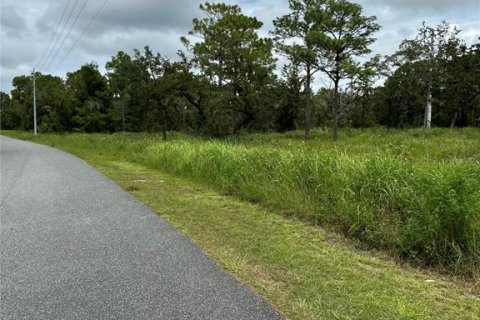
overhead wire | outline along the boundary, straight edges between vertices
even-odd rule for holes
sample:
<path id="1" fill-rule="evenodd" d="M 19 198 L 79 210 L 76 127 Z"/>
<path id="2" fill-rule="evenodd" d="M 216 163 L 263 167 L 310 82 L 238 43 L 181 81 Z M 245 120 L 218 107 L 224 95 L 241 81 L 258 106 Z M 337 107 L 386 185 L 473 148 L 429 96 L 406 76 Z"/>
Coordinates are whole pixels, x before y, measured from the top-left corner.
<path id="1" fill-rule="evenodd" d="M 47 70 L 49 70 L 51 65 L 52 65 L 61 49 L 70 35 L 73 29 L 81 14 L 85 8 L 89 0 L 85 0 L 83 4 L 73 22 L 68 31 L 61 44 L 56 51 L 54 59 L 52 59 L 51 63 L 47 66 Z"/>
<path id="2" fill-rule="evenodd" d="M 54 72 L 61 66 L 68 56 L 73 50 L 80 41 L 88 29 L 96 20 L 101 11 L 104 9 L 110 0 L 105 0 L 101 6 L 99 6 L 97 10 L 89 22 L 82 31 L 79 36 L 60 61 L 56 66 L 54 69 Z"/>
<path id="3" fill-rule="evenodd" d="M 55 41 L 53 46 L 51 48 L 45 61 L 44 60 L 44 65 L 50 65 L 52 59 L 52 55 L 55 50 L 55 49 L 65 30 L 70 21 L 70 20 L 75 9 L 79 0 L 75 0 L 75 1 L 71 9 L 70 10 L 67 18 L 64 25 L 63 26 L 61 31 Z M 50 63 L 47 62 L 51 61 L 50 62 Z"/>
<path id="4" fill-rule="evenodd" d="M 60 19 L 57 24 L 57 25 L 52 34 L 49 41 L 47 46 L 46 46 L 44 51 L 36 66 L 37 69 L 41 67 L 47 55 L 47 53 L 51 46 L 55 37 L 56 36 L 61 24 L 62 24 L 64 18 L 68 8 L 72 0 L 68 0 L 65 6 Z"/>

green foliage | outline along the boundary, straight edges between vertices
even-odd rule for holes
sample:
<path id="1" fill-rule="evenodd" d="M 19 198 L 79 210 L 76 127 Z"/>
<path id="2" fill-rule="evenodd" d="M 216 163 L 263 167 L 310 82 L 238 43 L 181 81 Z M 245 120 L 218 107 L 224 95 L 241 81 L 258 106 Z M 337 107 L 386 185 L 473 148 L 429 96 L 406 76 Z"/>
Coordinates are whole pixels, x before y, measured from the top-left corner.
<path id="1" fill-rule="evenodd" d="M 430 84 L 429 76 L 430 62 L 426 61 L 418 61 L 401 64 L 387 80 L 384 86 L 376 90 L 373 94 L 373 99 L 377 99 L 377 107 L 378 123 L 394 127 L 404 127 L 419 126 L 423 122 L 426 94 L 431 86 L 433 102 L 433 111 L 432 120 L 435 125 L 443 127 L 466 126 L 478 126 L 480 117 L 480 51 L 477 44 L 468 48 L 464 46 L 460 53 L 437 61 L 435 76 Z"/>
<path id="2" fill-rule="evenodd" d="M 355 128 L 375 126 L 378 122 L 377 113 L 375 109 L 375 105 L 374 94 L 376 90 L 375 83 L 387 74 L 388 69 L 387 62 L 380 55 L 376 55 L 368 61 L 363 64 L 356 75 L 351 80 L 346 90 L 346 99 L 345 107 L 346 117 L 348 124 Z"/>
<path id="3" fill-rule="evenodd" d="M 359 65 L 352 58 L 370 53 L 369 45 L 376 39 L 371 36 L 381 27 L 375 23 L 376 17 L 363 17 L 361 6 L 344 0 L 290 0 L 289 4 L 292 12 L 274 21 L 276 38 L 280 50 L 286 53 L 295 62 L 299 62 L 305 65 L 307 76 L 306 86 L 308 99 L 310 102 L 310 83 L 312 74 L 317 71 L 322 71 L 334 82 L 334 102 L 333 106 L 334 140 L 337 141 L 337 129 L 339 122 L 339 110 L 340 104 L 338 96 L 339 83 L 342 79 L 360 73 Z M 310 112 L 310 105 L 307 105 L 305 125 L 306 124 L 305 138 L 309 139 Z M 289 43 L 286 40 L 292 38 L 300 38 L 303 44 Z"/>
<path id="4" fill-rule="evenodd" d="M 258 37 L 257 31 L 264 24 L 255 18 L 243 15 L 239 6 L 235 5 L 227 5 L 222 3 L 214 4 L 207 2 L 199 6 L 206 17 L 202 19 L 193 19 L 193 30 L 189 33 L 199 37 L 203 40 L 191 45 L 185 37 L 181 39 L 194 55 L 194 60 L 196 64 L 208 78 L 217 80 L 219 86 L 225 83 L 229 84 L 236 93 L 241 93 L 245 86 L 251 83 L 258 83 L 268 78 L 274 66 L 274 60 L 271 54 L 272 43 L 270 39 Z"/>
<path id="5" fill-rule="evenodd" d="M 10 120 L 15 122 L 11 124 L 11 126 L 18 129 L 27 130 L 33 128 L 33 112 L 32 114 L 33 106 L 33 83 L 31 77 L 23 76 L 18 76 L 13 79 L 12 83 L 13 87 L 10 94 L 11 96 L 11 100 L 9 108 L 11 112 L 10 115 L 11 115 Z"/>
<path id="6" fill-rule="evenodd" d="M 61 78 L 36 72 L 37 106 L 38 125 L 41 132 L 59 132 L 67 130 L 71 125 L 71 121 L 72 112 L 70 96 L 66 89 L 64 81 Z M 26 76 L 18 76 L 13 79 L 13 88 L 11 92 L 11 97 L 5 98 L 6 103 L 2 111 L 3 120 L 1 125 L 6 129 L 14 129 L 29 130 L 33 128 L 33 86 L 32 77 Z"/>
<path id="7" fill-rule="evenodd" d="M 458 33 L 462 32 L 445 21 L 435 27 L 428 26 L 424 21 L 415 39 L 409 39 L 402 41 L 397 52 L 391 57 L 394 63 L 400 65 L 422 61 L 426 62 L 428 66 L 424 71 L 424 81 L 427 82 L 438 75 L 438 64 L 442 61 L 446 60 L 451 57 L 458 55 L 460 48 L 463 44 L 462 40 L 458 38 Z"/>
<path id="8" fill-rule="evenodd" d="M 15 110 L 11 99 L 9 95 L 3 92 L 0 92 L 0 128 L 8 130 L 9 129 L 22 129 L 17 127 L 17 124 L 21 122 L 22 115 L 17 113 L 19 112 Z"/>
<path id="9" fill-rule="evenodd" d="M 434 97 L 434 110 L 436 110 L 433 118 L 435 124 L 445 127 L 450 126 L 471 126 L 480 127 L 480 44 L 460 48 L 460 53 L 440 63 L 438 80 L 435 84 L 433 95 Z"/>
<path id="10" fill-rule="evenodd" d="M 289 0 L 290 13 L 274 20 L 273 23 L 275 28 L 272 32 L 276 45 L 278 51 L 286 55 L 295 67 L 305 73 L 304 86 L 303 94 L 305 95 L 304 122 L 305 136 L 306 141 L 310 138 L 311 119 L 312 109 L 312 95 L 311 84 L 313 80 L 313 75 L 320 70 L 320 57 L 315 49 L 317 39 L 312 35 L 316 33 L 315 24 L 312 13 L 320 9 L 321 1 L 299 0 Z M 300 91 L 291 93 L 298 95 Z M 290 41 L 293 39 L 297 41 Z"/>
<path id="11" fill-rule="evenodd" d="M 384 99 L 381 102 L 381 107 L 383 107 L 379 121 L 382 125 L 386 125 L 392 127 L 401 127 L 420 126 L 424 120 L 425 93 L 427 89 L 425 82 L 418 76 L 426 66 L 420 62 L 414 64 L 407 64 L 400 67 L 394 73 L 386 82 L 381 91 L 384 95 Z"/>
<path id="12" fill-rule="evenodd" d="M 76 132 L 161 131 L 165 140 L 169 131 L 191 133 L 201 136 L 225 137 L 245 132 L 282 132 L 303 127 L 307 141 L 312 128 L 332 127 L 335 141 L 338 127 L 368 127 L 380 125 L 400 128 L 421 126 L 428 109 L 433 106 L 433 124 L 442 127 L 480 126 L 480 46 L 476 44 L 467 47 L 459 37 L 460 31 L 444 22 L 434 28 L 423 24 L 416 38 L 403 41 L 395 54 L 385 59 L 377 55 L 360 65 L 356 57 L 370 53 L 369 45 L 375 41 L 373 35 L 379 28 L 375 17 L 364 16 L 361 5 L 344 0 L 289 0 L 290 12 L 274 20 L 270 38 L 260 37 L 259 31 L 263 23 L 256 18 L 243 14 L 239 5 L 207 2 L 199 6 L 203 16 L 194 20 L 189 34 L 194 40 L 181 37 L 192 57 L 180 51 L 177 59 L 168 58 L 146 46 L 143 51 L 135 49 L 133 55 L 120 51 L 107 62 L 105 77 L 93 62 L 67 74 L 67 80 L 36 72 L 38 125 L 40 132 Z M 8 98 L 3 97 L 1 126 L 11 129 L 33 130 L 33 85 L 31 76 L 18 76 L 13 79 L 13 88 Z M 290 60 L 279 78 L 274 74 L 275 62 L 272 52 L 274 44 L 276 49 Z M 312 94 L 312 82 L 317 72 L 322 72 L 331 82 L 331 88 L 323 87 Z M 385 85 L 377 85 L 385 77 Z"/>
<path id="13" fill-rule="evenodd" d="M 436 27 L 427 26 L 425 21 L 419 31 L 417 37 L 412 40 L 404 40 L 400 45 L 399 49 L 391 58 L 397 66 L 404 66 L 408 67 L 411 64 L 416 64 L 417 68 L 416 76 L 418 80 L 424 88 L 424 103 L 425 107 L 424 126 L 430 128 L 431 105 L 433 100 L 432 96 L 435 84 L 438 83 L 438 79 L 441 72 L 441 64 L 453 58 L 457 57 L 463 44 L 457 35 L 461 32 L 455 27 L 453 28 L 446 22 L 444 21 Z"/>
<path id="14" fill-rule="evenodd" d="M 275 66 L 275 60 L 272 55 L 272 41 L 267 38 L 260 38 L 257 33 L 263 24 L 255 18 L 247 16 L 241 13 L 240 7 L 236 5 L 216 4 L 207 2 L 199 6 L 205 16 L 202 20 L 197 18 L 193 20 L 193 30 L 189 33 L 202 39 L 192 45 L 187 38 L 183 37 L 182 41 L 194 55 L 193 62 L 207 79 L 217 87 L 204 115 L 214 116 L 212 121 L 208 121 L 213 134 L 222 135 L 238 132 L 260 117 L 263 109 L 267 108 L 261 99 L 268 91 L 273 79 L 273 70 Z"/>
<path id="15" fill-rule="evenodd" d="M 301 93 L 304 80 L 301 74 L 300 66 L 293 64 L 283 66 L 282 75 L 284 80 L 280 82 L 278 90 L 277 99 L 278 103 L 277 126 L 278 131 L 281 132 L 289 131 L 297 129 L 302 118 L 303 109 L 305 97 Z"/>
<path id="16" fill-rule="evenodd" d="M 38 74 L 36 78 L 38 115 L 38 123 L 40 132 L 60 132 L 67 131 L 70 126 L 72 121 L 71 118 L 73 114 L 72 101 L 71 95 L 67 90 L 64 82 L 61 78 L 48 75 L 44 75 Z"/>
<path id="17" fill-rule="evenodd" d="M 103 132 L 111 130 L 111 125 L 107 115 L 111 104 L 111 98 L 107 84 L 107 80 L 98 70 L 98 66 L 94 63 L 90 63 L 82 66 L 79 70 L 67 74 L 66 85 L 72 95 L 71 104 L 74 110 L 72 118 L 73 124 L 73 130 L 78 130 L 86 132 Z"/>
<path id="18" fill-rule="evenodd" d="M 344 131 L 345 140 L 333 146 L 329 140 L 329 132 L 315 134 L 315 141 L 303 144 L 300 132 L 265 135 L 247 135 L 231 141 L 201 140 L 176 136 L 169 143 L 161 143 L 156 136 L 140 134 L 104 135 L 76 135 L 63 138 L 80 148 L 100 150 L 113 156 L 197 180 L 221 191 L 272 208 L 289 216 L 294 216 L 311 223 L 324 225 L 361 240 L 369 247 L 385 249 L 402 258 L 424 265 L 440 265 L 449 270 L 461 273 L 478 274 L 480 239 L 480 160 L 479 131 L 474 129 L 455 131 L 434 129 L 424 138 L 420 130 L 400 131 L 379 129 L 362 131 Z"/>
<path id="19" fill-rule="evenodd" d="M 138 62 L 125 52 L 119 51 L 111 60 L 106 63 L 107 76 L 110 91 L 114 97 L 114 104 L 110 114 L 115 131 L 139 131 L 144 129 L 144 113 L 141 106 L 145 104 L 144 101 L 145 99 L 142 88 L 145 83 L 145 80 L 148 76 L 146 72 Z"/>

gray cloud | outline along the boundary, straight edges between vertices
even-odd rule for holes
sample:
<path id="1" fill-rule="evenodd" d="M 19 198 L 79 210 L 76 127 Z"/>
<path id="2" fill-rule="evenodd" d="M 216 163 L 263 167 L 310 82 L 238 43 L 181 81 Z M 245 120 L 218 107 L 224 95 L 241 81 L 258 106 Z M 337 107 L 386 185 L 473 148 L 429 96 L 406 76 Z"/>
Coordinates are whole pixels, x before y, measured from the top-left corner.
<path id="1" fill-rule="evenodd" d="M 153 31 L 161 29 L 174 30 L 181 30 L 189 27 L 192 19 L 192 14 L 198 7 L 198 1 L 194 0 L 164 0 L 160 1 L 156 0 L 113 0 L 108 2 L 107 6 L 98 14 L 95 25 L 97 27 L 90 29 L 90 34 L 101 34 L 113 31 L 140 30 Z M 43 31 L 53 32 L 56 24 L 65 6 L 59 6 L 58 3 L 52 2 L 48 11 L 47 9 L 39 20 L 39 28 Z M 104 1 L 102 0 L 90 3 L 86 6 L 74 30 L 78 32 L 84 28 L 102 5 Z M 74 17 L 84 2 L 80 0 L 75 11 Z M 67 12 L 70 12 L 71 5 Z M 46 23 L 41 21 L 50 21 Z"/>
<path id="2" fill-rule="evenodd" d="M 6 68 L 2 66 L 2 68 L 0 74 L 0 85 L 2 86 L 0 90 L 4 92 L 9 93 L 9 92 L 11 88 L 13 78 L 17 76 L 22 75 L 30 74 L 32 70 L 30 66 L 26 64 L 19 64 L 12 68 Z"/>
<path id="3" fill-rule="evenodd" d="M 115 29 L 123 29 L 121 30 L 135 29 L 156 30 L 161 29 L 178 30 L 183 31 L 190 26 L 193 17 L 192 13 L 196 11 L 199 2 L 195 0 L 164 0 L 159 2 L 158 0 L 138 0 L 134 1 L 128 0 L 118 0 L 111 9 L 104 11 L 99 20 L 106 29 L 110 26 Z"/>
<path id="4" fill-rule="evenodd" d="M 479 6 L 479 0 L 387 0 L 389 1 L 381 0 L 365 0 L 363 1 L 358 1 L 364 3 L 368 5 L 387 6 L 399 10 L 415 11 L 419 9 L 429 10 L 430 12 L 435 11 L 440 11 L 448 10 L 454 8 L 463 8 L 471 6 Z"/>
<path id="5" fill-rule="evenodd" d="M 0 23 L 1 29 L 3 34 L 10 37 L 19 37 L 26 31 L 27 27 L 26 23 L 25 18 L 20 15 L 15 7 L 11 5 L 4 5 L 2 3 L 0 11 Z"/>
<path id="6" fill-rule="evenodd" d="M 186 34 L 191 28 L 191 20 L 201 15 L 197 5 L 204 1 L 194 0 L 110 0 L 95 22 L 69 54 L 60 66 L 59 63 L 68 51 L 79 38 L 82 31 L 103 2 L 90 0 L 49 70 L 39 70 L 65 77 L 66 72 L 75 70 L 86 62 L 97 61 L 101 70 L 106 62 L 120 50 L 131 53 L 135 47 L 140 49 L 147 44 L 154 50 L 173 58 L 177 50 L 182 48 L 179 37 Z M 1 77 L 0 90 L 10 91 L 12 77 L 26 73 L 34 67 L 43 53 L 66 5 L 66 0 L 1 0 L 1 46 L 0 73 Z M 464 31 L 461 35 L 471 42 L 480 36 L 480 0 L 358 0 L 367 15 L 375 15 L 383 28 L 377 35 L 377 41 L 372 47 L 375 53 L 390 54 L 397 48 L 401 40 L 415 36 L 416 31 L 424 19 L 429 25 L 438 24 L 444 19 L 459 26 Z M 223 2 L 240 4 L 244 13 L 255 16 L 265 23 L 260 35 L 267 36 L 272 27 L 272 20 L 288 12 L 288 0 L 226 0 Z M 78 0 L 77 10 L 86 0 Z M 77 16 L 75 11 L 71 17 Z"/>
<path id="7" fill-rule="evenodd" d="M 8 42 L 8 46 L 4 46 L 2 42 L 0 53 L 2 58 L 0 59 L 2 68 L 14 68 L 16 65 L 28 63 L 36 58 L 36 53 L 31 50 L 31 45 L 21 39 L 15 38 Z"/>

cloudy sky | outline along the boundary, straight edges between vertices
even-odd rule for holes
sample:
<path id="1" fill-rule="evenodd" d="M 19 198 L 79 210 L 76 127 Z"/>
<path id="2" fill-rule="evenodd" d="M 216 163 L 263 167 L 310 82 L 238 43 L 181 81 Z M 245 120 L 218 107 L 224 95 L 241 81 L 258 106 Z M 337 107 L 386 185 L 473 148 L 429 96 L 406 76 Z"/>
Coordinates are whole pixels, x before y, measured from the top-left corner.
<path id="1" fill-rule="evenodd" d="M 202 15 L 198 8 L 200 0 L 5 0 L 0 0 L 1 6 L 0 47 L 0 91 L 10 92 L 13 77 L 31 72 L 32 68 L 37 67 L 40 72 L 54 74 L 64 77 L 66 72 L 76 70 L 83 64 L 93 61 L 97 62 L 102 70 L 105 64 L 117 51 L 122 50 L 131 53 L 134 48 L 143 48 L 147 43 L 154 50 L 172 58 L 176 57 L 176 50 L 183 48 L 178 38 L 190 31 L 192 18 Z M 377 33 L 377 41 L 372 47 L 374 53 L 387 54 L 393 53 L 402 39 L 413 38 L 424 20 L 432 26 L 446 20 L 463 30 L 461 36 L 470 44 L 477 41 L 480 36 L 480 0 L 355 0 L 363 6 L 366 15 L 375 15 L 382 26 L 381 31 Z M 227 0 L 222 2 L 239 4 L 244 13 L 255 16 L 265 23 L 261 33 L 266 36 L 272 27 L 272 19 L 288 12 L 288 0 Z M 63 23 L 59 25 L 63 13 Z"/>

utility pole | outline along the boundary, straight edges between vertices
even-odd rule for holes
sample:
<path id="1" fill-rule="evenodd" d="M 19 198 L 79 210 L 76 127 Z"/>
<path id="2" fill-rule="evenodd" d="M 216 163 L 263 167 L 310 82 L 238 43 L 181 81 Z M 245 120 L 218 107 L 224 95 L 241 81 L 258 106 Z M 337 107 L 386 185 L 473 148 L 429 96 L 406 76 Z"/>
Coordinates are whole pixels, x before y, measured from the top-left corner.
<path id="1" fill-rule="evenodd" d="M 37 123 L 36 106 L 36 92 L 35 75 L 35 67 L 33 70 L 33 107 L 34 125 L 34 135 L 37 135 Z"/>

